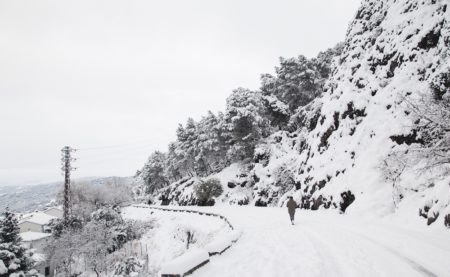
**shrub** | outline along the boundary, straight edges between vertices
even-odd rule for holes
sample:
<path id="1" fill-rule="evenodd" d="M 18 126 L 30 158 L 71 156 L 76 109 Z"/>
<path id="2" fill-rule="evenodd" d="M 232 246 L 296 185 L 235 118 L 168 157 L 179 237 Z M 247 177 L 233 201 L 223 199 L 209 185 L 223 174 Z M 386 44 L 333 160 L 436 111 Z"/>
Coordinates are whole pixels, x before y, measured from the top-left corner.
<path id="1" fill-rule="evenodd" d="M 144 265 L 143 261 L 139 260 L 135 257 L 130 256 L 124 261 L 117 262 L 114 267 L 114 276 L 122 277 L 123 276 L 135 276 L 144 269 Z"/>
<path id="2" fill-rule="evenodd" d="M 448 72 L 443 72 L 435 76 L 431 81 L 430 86 L 432 90 L 434 98 L 437 100 L 442 100 L 444 95 L 450 90 L 450 70 L 449 68 Z"/>
<path id="3" fill-rule="evenodd" d="M 195 193 L 197 197 L 198 201 L 198 205 L 203 206 L 210 206 L 214 205 L 214 201 L 213 197 L 217 197 L 221 195 L 223 193 L 223 189 L 221 184 L 219 180 L 215 178 L 212 178 L 205 181 L 201 181 L 195 188 Z"/>

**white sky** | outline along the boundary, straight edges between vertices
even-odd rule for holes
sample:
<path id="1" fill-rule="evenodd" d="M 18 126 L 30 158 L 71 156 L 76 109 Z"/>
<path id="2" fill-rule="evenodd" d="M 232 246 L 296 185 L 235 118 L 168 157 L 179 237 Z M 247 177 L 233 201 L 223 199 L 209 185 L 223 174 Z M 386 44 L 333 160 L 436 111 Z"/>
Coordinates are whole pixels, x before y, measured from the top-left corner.
<path id="1" fill-rule="evenodd" d="M 59 150 L 65 145 L 82 148 L 122 145 L 121 147 L 76 152 L 78 170 L 73 173 L 74 177 L 94 176 L 133 175 L 154 149 L 165 150 L 168 143 L 175 139 L 175 131 L 178 123 L 184 123 L 189 116 L 198 119 L 209 110 L 216 111 L 224 109 L 226 97 L 238 86 L 258 89 L 260 73 L 272 72 L 280 56 L 290 57 L 302 54 L 310 57 L 344 39 L 346 30 L 359 5 L 360 0 L 295 0 L 217 0 L 177 0 L 157 1 L 79 0 L 75 1 L 51 0 L 28 1 L 18 0 L 1 0 L 0 8 L 0 185 L 19 185 L 60 180 Z"/>

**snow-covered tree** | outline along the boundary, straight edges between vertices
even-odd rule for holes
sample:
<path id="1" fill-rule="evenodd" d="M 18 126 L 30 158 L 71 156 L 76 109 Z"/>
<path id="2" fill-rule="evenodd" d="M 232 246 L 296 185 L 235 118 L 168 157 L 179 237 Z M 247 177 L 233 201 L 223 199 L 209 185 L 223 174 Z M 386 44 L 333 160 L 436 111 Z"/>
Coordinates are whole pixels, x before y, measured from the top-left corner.
<path id="1" fill-rule="evenodd" d="M 92 183 L 88 181 L 84 182 L 82 181 L 73 183 L 71 189 L 71 198 L 73 214 L 75 214 L 77 219 L 84 221 L 88 221 L 92 212 L 105 205 L 114 206 L 119 206 L 124 205 L 132 200 L 131 191 L 132 193 L 131 187 L 120 178 L 112 178 L 102 183 Z M 62 202 L 63 194 L 61 190 L 58 196 Z"/>
<path id="2" fill-rule="evenodd" d="M 180 160 L 180 164 L 181 168 L 185 175 L 194 176 L 195 174 L 195 154 L 197 150 L 196 147 L 198 136 L 197 129 L 195 121 L 191 118 L 189 118 L 185 126 L 182 130 L 181 136 L 177 131 L 178 145 L 177 150 L 177 154 Z"/>
<path id="3" fill-rule="evenodd" d="M 407 101 L 407 104 L 415 115 L 417 119 L 415 128 L 418 130 L 418 135 L 422 145 L 416 148 L 411 149 L 410 154 L 417 155 L 426 160 L 425 170 L 436 169 L 442 169 L 444 174 L 448 174 L 450 170 L 450 96 L 448 91 L 447 93 L 438 98 L 424 97 L 416 101 Z"/>
<path id="4" fill-rule="evenodd" d="M 195 158 L 196 170 L 197 175 L 202 176 L 206 176 L 212 173 L 217 172 L 224 168 L 228 162 L 223 158 L 226 154 L 226 152 L 229 147 L 227 144 L 227 138 L 223 129 L 223 114 L 216 115 L 209 111 L 207 115 L 201 119 L 197 126 L 198 130 L 197 150 Z"/>
<path id="5" fill-rule="evenodd" d="M 268 136 L 271 132 L 270 123 L 265 114 L 265 109 L 264 107 L 261 93 L 242 88 L 237 88 L 227 99 L 227 106 L 225 115 L 226 131 L 230 133 L 230 141 L 228 142 L 230 146 L 228 153 L 228 157 L 230 161 L 241 161 L 253 157 L 254 150 L 257 143 L 263 138 Z"/>
<path id="6" fill-rule="evenodd" d="M 173 142 L 169 144 L 168 151 L 166 155 L 164 174 L 169 182 L 174 182 L 182 178 L 183 176 L 181 171 L 179 167 L 179 160 L 176 152 L 177 144 L 176 142 Z"/>
<path id="7" fill-rule="evenodd" d="M 309 59 L 302 55 L 295 58 L 286 58 L 280 57 L 280 65 L 275 68 L 275 76 L 268 74 L 261 75 L 261 90 L 263 94 L 275 97 L 287 105 L 292 113 L 298 108 L 304 106 L 317 97 L 321 95 L 325 82 L 332 72 L 333 59 L 341 54 L 344 45 L 341 43 L 334 47 L 319 53 L 317 58 Z"/>
<path id="8" fill-rule="evenodd" d="M 265 115 L 268 119 L 271 125 L 277 129 L 284 129 L 289 121 L 291 113 L 288 105 L 280 100 L 275 96 L 270 95 L 266 95 L 262 98 L 265 109 Z"/>
<path id="9" fill-rule="evenodd" d="M 171 183 L 186 177 L 204 177 L 221 170 L 231 163 L 252 160 L 255 147 L 265 138 L 277 130 L 287 130 L 291 117 L 299 107 L 303 106 L 322 93 L 324 83 L 332 71 L 333 59 L 342 52 L 342 44 L 335 47 L 322 52 L 314 59 L 308 59 L 304 56 L 288 59 L 281 58 L 279 67 L 275 69 L 276 75 L 265 74 L 261 77 L 261 91 L 253 91 L 243 88 L 235 89 L 227 99 L 226 111 L 216 114 L 209 112 L 197 122 L 190 117 L 184 125 L 180 124 L 176 131 L 177 139 L 169 145 L 168 153 L 157 152 L 152 154 L 143 169 L 139 171 L 139 175 L 145 184 L 146 192 L 151 194 Z"/>
<path id="10" fill-rule="evenodd" d="M 262 85 L 261 89 L 265 94 L 278 96 L 277 97 L 282 101 L 288 105 L 291 111 L 295 111 L 299 107 L 305 105 L 320 94 L 320 88 L 317 81 L 319 78 L 316 66 L 313 61 L 309 60 L 305 57 L 300 55 L 298 58 L 280 58 L 280 66 L 276 68 L 276 77 L 269 74 L 262 75 Z"/>
<path id="11" fill-rule="evenodd" d="M 398 143 L 405 144 L 398 149 L 394 149 L 383 162 L 381 168 L 387 181 L 392 181 L 394 188 L 394 193 L 401 194 L 402 188 L 397 186 L 398 181 L 401 180 L 403 172 L 411 168 L 415 168 L 425 172 L 433 171 L 435 177 L 444 176 L 450 174 L 450 95 L 447 88 L 447 92 L 439 95 L 439 97 L 427 95 L 414 99 L 402 98 L 406 108 L 410 111 L 414 117 L 414 122 L 411 133 L 407 135 L 397 136 Z M 399 201 L 394 194 L 394 204 Z M 434 93 L 434 88 L 432 87 Z"/>
<path id="12" fill-rule="evenodd" d="M 142 168 L 141 176 L 145 183 L 147 192 L 152 194 L 154 191 L 167 185 L 169 182 L 166 176 L 165 177 L 166 156 L 163 152 L 155 151 L 149 158 L 143 169 Z"/>
<path id="13" fill-rule="evenodd" d="M 7 209 L 6 209 L 0 222 L 0 276 L 5 277 L 15 273 L 19 276 L 25 276 L 25 272 L 29 270 L 33 263 L 30 252 L 25 247 L 21 245 L 21 238 L 19 234 L 20 231 L 18 225 L 18 221 L 15 215 Z"/>
<path id="14" fill-rule="evenodd" d="M 20 229 L 18 225 L 18 221 L 14 213 L 10 212 L 7 208 L 3 215 L 4 218 L 3 218 L 1 222 L 0 237 L 0 241 L 4 242 L 18 244 L 21 240 L 19 233 L 20 235 Z"/>

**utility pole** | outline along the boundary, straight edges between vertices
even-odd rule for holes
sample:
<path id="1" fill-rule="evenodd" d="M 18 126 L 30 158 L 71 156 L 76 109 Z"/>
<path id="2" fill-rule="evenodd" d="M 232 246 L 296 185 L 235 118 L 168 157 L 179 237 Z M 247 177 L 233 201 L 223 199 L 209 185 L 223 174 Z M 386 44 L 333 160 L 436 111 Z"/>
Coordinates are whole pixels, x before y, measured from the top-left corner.
<path id="1" fill-rule="evenodd" d="M 63 216 L 64 224 L 67 226 L 70 215 L 71 204 L 70 201 L 70 172 L 76 169 L 71 166 L 71 162 L 75 160 L 71 155 L 72 152 L 76 151 L 76 150 L 68 146 L 66 146 L 61 149 L 62 155 L 62 160 L 61 158 L 62 166 L 61 170 L 62 169 L 64 177 L 64 195 L 63 212 Z"/>

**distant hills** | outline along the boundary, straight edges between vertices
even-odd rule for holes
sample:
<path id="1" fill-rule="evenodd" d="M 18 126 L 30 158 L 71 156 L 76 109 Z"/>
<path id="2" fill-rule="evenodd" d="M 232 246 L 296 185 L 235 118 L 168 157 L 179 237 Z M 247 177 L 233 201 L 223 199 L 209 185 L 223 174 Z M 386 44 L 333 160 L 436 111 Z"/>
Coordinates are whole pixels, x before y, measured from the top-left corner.
<path id="1" fill-rule="evenodd" d="M 55 201 L 58 193 L 63 189 L 63 182 L 55 182 L 49 183 L 32 185 L 10 186 L 0 186 L 0 213 L 3 213 L 7 206 L 11 211 L 18 212 L 28 212 L 41 209 Z M 94 185 L 102 184 L 103 183 L 114 178 L 132 180 L 128 177 L 87 177 L 85 178 L 80 178 L 73 181 L 74 182 L 88 182 Z"/>

